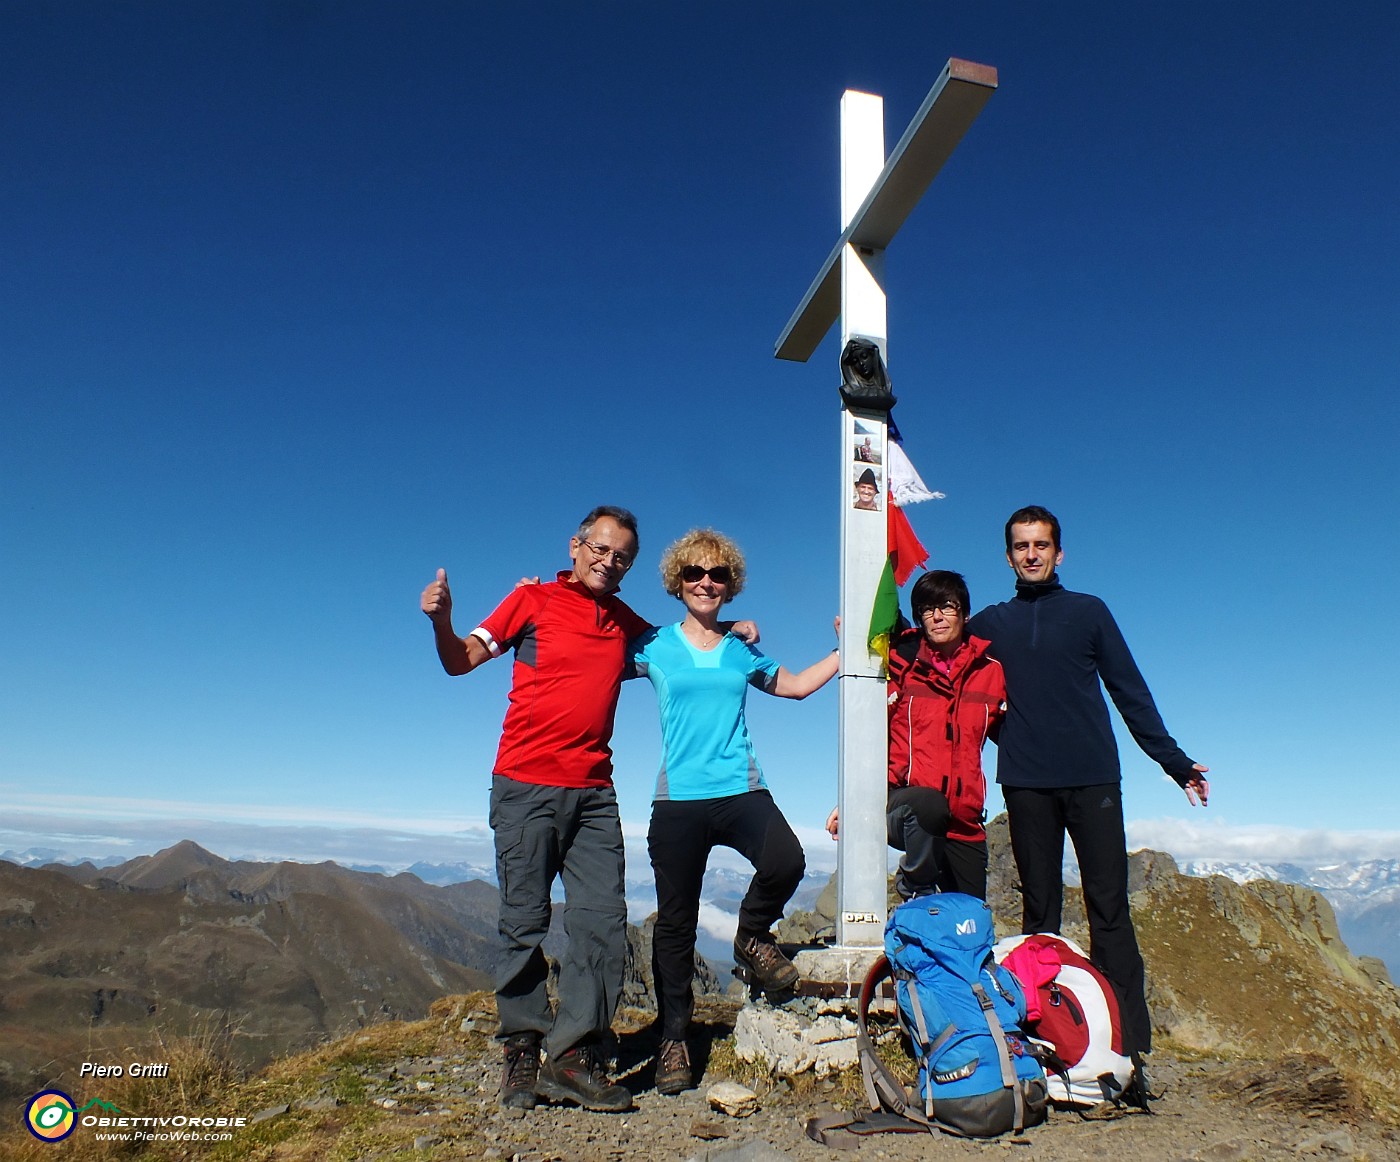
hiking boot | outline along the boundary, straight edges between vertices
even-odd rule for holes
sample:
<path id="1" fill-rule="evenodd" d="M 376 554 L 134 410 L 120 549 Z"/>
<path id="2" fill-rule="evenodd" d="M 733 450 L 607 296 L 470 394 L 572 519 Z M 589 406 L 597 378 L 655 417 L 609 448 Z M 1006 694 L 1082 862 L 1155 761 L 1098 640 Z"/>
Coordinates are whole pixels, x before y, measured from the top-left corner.
<path id="1" fill-rule="evenodd" d="M 796 967 L 780 950 L 769 932 L 760 936 L 736 937 L 733 948 L 735 960 L 747 968 L 754 984 L 764 992 L 781 992 L 792 988 L 799 979 L 800 975 Z"/>
<path id="2" fill-rule="evenodd" d="M 536 1084 L 540 1067 L 540 1047 L 538 1035 L 533 1033 L 520 1033 L 507 1038 L 504 1044 L 504 1066 L 500 1089 L 499 1103 L 501 1107 L 525 1110 L 534 1108 L 537 1103 Z"/>
<path id="3" fill-rule="evenodd" d="M 684 1040 L 662 1040 L 657 1057 L 655 1076 L 655 1086 L 658 1092 L 664 1095 L 676 1095 L 693 1086 L 692 1070 L 687 1046 Z"/>
<path id="4" fill-rule="evenodd" d="M 590 1045 L 580 1045 L 546 1061 L 540 1072 L 536 1087 L 537 1094 L 549 1101 L 571 1102 L 590 1110 L 608 1112 L 620 1112 L 633 1108 L 632 1095 L 625 1087 L 610 1083 L 597 1058 L 596 1051 Z"/>

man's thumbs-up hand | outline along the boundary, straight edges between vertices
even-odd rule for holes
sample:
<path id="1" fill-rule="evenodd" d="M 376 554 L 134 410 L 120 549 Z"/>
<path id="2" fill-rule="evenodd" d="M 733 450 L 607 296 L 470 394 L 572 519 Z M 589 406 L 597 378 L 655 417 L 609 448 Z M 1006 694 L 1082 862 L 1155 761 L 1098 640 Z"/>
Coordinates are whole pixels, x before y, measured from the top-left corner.
<path id="1" fill-rule="evenodd" d="M 439 567 L 435 580 L 424 589 L 421 599 L 421 607 L 423 612 L 434 621 L 445 620 L 450 622 L 452 600 L 445 569 Z"/>

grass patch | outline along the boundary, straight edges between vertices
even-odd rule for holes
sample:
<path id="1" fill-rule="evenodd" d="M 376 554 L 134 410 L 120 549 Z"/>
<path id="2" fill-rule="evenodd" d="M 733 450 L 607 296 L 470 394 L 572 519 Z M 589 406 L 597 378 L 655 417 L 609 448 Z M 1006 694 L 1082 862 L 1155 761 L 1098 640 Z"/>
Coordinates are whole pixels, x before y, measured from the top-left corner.
<path id="1" fill-rule="evenodd" d="M 341 1102 L 348 1105 L 362 1104 L 367 1098 L 367 1089 L 363 1077 L 347 1066 L 343 1065 L 337 1069 L 330 1087 L 331 1094 Z"/>

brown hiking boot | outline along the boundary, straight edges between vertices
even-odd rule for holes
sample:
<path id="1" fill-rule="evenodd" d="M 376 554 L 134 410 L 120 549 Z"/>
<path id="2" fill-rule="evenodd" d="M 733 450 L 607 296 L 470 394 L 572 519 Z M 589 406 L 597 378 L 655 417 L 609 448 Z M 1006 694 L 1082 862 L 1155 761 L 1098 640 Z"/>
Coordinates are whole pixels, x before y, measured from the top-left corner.
<path id="1" fill-rule="evenodd" d="M 733 948 L 735 960 L 748 969 L 753 983 L 764 992 L 781 992 L 792 988 L 799 981 L 800 974 L 794 965 L 780 950 L 769 932 L 760 936 L 736 937 Z"/>
<path id="2" fill-rule="evenodd" d="M 663 1040 L 658 1051 L 655 1075 L 655 1086 L 658 1092 L 665 1095 L 676 1095 L 687 1089 L 692 1088 L 694 1083 L 688 1049 L 684 1040 Z"/>
<path id="3" fill-rule="evenodd" d="M 610 1083 L 591 1045 L 578 1045 L 546 1061 L 541 1070 L 535 1091 L 546 1100 L 572 1102 L 586 1109 L 605 1112 L 622 1112 L 632 1108 L 632 1094 L 623 1086 Z"/>
<path id="4" fill-rule="evenodd" d="M 500 1088 L 499 1103 L 501 1107 L 526 1110 L 534 1108 L 537 1103 L 536 1085 L 540 1066 L 540 1047 L 538 1033 L 520 1033 L 507 1038 L 504 1044 L 504 1066 Z"/>

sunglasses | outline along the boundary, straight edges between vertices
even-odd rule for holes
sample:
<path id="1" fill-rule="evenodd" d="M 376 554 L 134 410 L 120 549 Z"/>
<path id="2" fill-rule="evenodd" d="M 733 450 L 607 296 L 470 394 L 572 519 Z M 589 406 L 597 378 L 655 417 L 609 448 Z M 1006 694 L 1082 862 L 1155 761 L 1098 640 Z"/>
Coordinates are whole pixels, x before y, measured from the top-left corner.
<path id="1" fill-rule="evenodd" d="M 729 566 L 721 565 L 706 568 L 699 565 L 692 564 L 681 567 L 681 579 L 687 583 L 697 583 L 707 576 L 716 584 L 728 586 L 731 582 L 732 574 Z"/>

